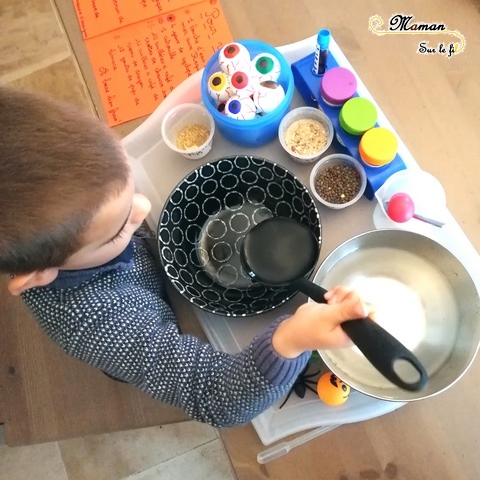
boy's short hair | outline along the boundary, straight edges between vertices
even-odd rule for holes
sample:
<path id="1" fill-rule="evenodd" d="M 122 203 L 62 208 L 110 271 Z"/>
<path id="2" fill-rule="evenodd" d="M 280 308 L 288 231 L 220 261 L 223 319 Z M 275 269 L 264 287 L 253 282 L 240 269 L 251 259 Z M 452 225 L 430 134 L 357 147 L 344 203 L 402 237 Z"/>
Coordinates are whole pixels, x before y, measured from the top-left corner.
<path id="1" fill-rule="evenodd" d="M 0 87 L 0 272 L 14 274 L 31 272 L 61 265 L 82 246 L 82 235 L 88 227 L 94 215 L 105 202 L 123 190 L 127 184 L 130 170 L 121 143 L 109 128 L 98 119 L 73 107 L 42 96 Z"/>

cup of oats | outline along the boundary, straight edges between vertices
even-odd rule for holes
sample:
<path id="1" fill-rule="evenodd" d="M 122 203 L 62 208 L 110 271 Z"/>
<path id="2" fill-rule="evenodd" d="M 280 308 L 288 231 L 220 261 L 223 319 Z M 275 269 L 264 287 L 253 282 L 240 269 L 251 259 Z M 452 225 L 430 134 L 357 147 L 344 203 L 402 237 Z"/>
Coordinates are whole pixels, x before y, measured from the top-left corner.
<path id="1" fill-rule="evenodd" d="M 187 158 L 195 160 L 202 158 L 211 150 L 215 126 L 213 118 L 209 112 L 202 105 L 191 103 L 187 103 L 178 105 L 170 110 L 165 116 L 162 122 L 161 129 L 162 137 L 168 147 Z"/>
<path id="2" fill-rule="evenodd" d="M 317 161 L 330 146 L 332 142 L 334 134 L 334 128 L 328 116 L 321 109 L 310 107 L 300 107 L 290 111 L 282 120 L 279 126 L 278 134 L 280 143 L 293 160 L 299 163 L 308 164 Z"/>

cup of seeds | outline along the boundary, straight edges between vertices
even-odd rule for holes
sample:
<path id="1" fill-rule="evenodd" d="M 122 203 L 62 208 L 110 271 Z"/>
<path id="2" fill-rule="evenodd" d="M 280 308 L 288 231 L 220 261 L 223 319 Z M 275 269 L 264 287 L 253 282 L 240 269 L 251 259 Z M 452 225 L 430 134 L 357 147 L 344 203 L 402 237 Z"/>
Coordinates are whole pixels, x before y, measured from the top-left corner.
<path id="1" fill-rule="evenodd" d="M 336 153 L 322 158 L 314 167 L 311 172 L 310 179 L 310 188 L 312 193 L 317 200 L 328 207 L 334 209 L 343 209 L 353 204 L 359 200 L 365 191 L 367 180 L 366 174 L 361 163 L 353 157 L 348 155 Z"/>
<path id="2" fill-rule="evenodd" d="M 211 150 L 215 126 L 213 118 L 209 112 L 202 105 L 191 103 L 184 103 L 172 108 L 165 116 L 162 122 L 161 129 L 162 137 L 168 147 L 187 158 L 195 160 L 202 158 Z"/>
<path id="3" fill-rule="evenodd" d="M 306 106 L 296 108 L 290 111 L 282 120 L 279 126 L 278 133 L 280 143 L 293 160 L 298 163 L 309 164 L 318 160 L 321 156 L 330 146 L 332 142 L 334 134 L 334 128 L 328 116 L 320 109 Z"/>

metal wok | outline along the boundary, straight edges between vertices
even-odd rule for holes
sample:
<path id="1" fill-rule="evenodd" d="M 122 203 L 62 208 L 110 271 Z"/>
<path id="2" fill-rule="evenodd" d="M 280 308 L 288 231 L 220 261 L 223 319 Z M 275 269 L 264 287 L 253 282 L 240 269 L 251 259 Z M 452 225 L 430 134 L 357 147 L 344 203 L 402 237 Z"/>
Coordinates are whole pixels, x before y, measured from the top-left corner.
<path id="1" fill-rule="evenodd" d="M 480 300 L 476 285 L 464 266 L 449 250 L 430 238 L 413 232 L 392 229 L 370 231 L 352 238 L 335 249 L 323 262 L 314 277 L 314 282 L 328 289 L 336 285 L 351 285 L 367 300 L 373 302 L 377 306 L 376 321 L 415 354 L 427 371 L 429 378 L 428 386 L 422 391 L 407 391 L 396 386 L 379 373 L 355 346 L 344 349 L 319 351 L 321 357 L 331 371 L 354 389 L 378 399 L 403 402 L 424 399 L 442 392 L 454 384 L 465 373 L 472 363 L 478 350 L 480 341 Z M 418 374 L 408 370 L 409 366 L 399 361 L 394 367 L 405 376 Z"/>

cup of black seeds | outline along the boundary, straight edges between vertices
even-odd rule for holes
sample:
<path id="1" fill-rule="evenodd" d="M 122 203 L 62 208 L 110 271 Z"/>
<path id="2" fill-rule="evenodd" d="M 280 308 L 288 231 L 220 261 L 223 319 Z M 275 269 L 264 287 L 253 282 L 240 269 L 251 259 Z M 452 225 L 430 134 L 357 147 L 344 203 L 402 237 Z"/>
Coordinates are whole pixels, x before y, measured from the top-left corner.
<path id="1" fill-rule="evenodd" d="M 365 172 L 361 163 L 353 157 L 345 154 L 333 154 L 325 157 L 316 163 L 311 172 L 310 179 L 310 189 L 315 198 L 324 205 L 333 209 L 343 209 L 353 204 L 361 198 L 365 191 L 367 180 Z"/>

